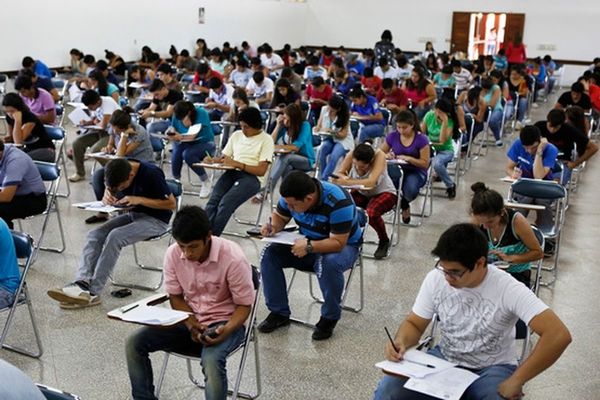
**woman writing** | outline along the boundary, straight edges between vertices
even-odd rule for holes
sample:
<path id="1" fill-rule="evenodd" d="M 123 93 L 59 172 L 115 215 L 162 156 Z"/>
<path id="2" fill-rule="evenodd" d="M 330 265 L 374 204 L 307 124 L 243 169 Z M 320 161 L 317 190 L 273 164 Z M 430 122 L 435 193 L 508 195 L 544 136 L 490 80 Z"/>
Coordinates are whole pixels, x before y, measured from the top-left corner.
<path id="1" fill-rule="evenodd" d="M 347 104 L 341 97 L 334 95 L 329 101 L 328 106 L 324 107 L 318 122 L 314 129 L 315 133 L 325 133 L 329 135 L 324 138 L 319 151 L 320 180 L 327 180 L 337 165 L 340 160 L 344 157 L 346 153 L 354 148 L 354 141 L 353 137 L 350 133 L 349 120 L 349 109 Z"/>

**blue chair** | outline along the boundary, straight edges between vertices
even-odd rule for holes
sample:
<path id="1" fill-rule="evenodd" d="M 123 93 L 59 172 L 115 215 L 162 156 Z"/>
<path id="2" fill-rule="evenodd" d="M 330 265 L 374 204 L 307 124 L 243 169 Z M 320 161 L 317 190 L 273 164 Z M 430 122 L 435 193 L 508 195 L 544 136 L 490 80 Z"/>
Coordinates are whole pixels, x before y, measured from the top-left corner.
<path id="1" fill-rule="evenodd" d="M 59 126 L 44 125 L 45 130 L 49 137 L 54 143 L 56 150 L 56 154 L 55 163 L 62 166 L 62 170 L 66 172 L 66 161 L 67 157 L 66 148 L 66 133 L 64 129 Z M 63 194 L 59 193 L 58 196 L 61 197 L 70 197 L 70 184 L 68 179 L 65 179 L 66 189 L 66 193 Z M 56 107 L 59 108 L 58 104 Z"/>
<path id="2" fill-rule="evenodd" d="M 23 260 L 21 278 L 19 285 L 15 294 L 14 300 L 12 305 L 0 311 L 8 311 L 8 315 L 0 339 L 0 343 L 1 347 L 33 358 L 39 358 L 43 353 L 43 348 L 36 322 L 34 312 L 26 282 L 26 278 L 29 270 L 34 259 L 33 239 L 28 234 L 19 232 L 12 232 L 12 236 L 16 252 L 16 257 Z M 29 314 L 37 346 L 37 351 L 32 351 L 19 347 L 7 344 L 6 340 L 18 306 L 26 304 Z M 23 332 L 19 332 L 21 336 Z"/>

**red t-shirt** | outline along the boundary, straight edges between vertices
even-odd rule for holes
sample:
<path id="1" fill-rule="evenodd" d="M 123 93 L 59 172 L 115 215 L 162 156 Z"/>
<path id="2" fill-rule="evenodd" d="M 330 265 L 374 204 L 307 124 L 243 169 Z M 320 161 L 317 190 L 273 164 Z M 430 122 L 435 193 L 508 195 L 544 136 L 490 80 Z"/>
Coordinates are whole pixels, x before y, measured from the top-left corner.
<path id="1" fill-rule="evenodd" d="M 376 95 L 381 87 L 382 79 L 376 76 L 374 76 L 369 78 L 364 78 L 366 77 L 361 78 L 361 83 L 365 88 L 368 93 L 374 96 Z"/>
<path id="2" fill-rule="evenodd" d="M 307 87 L 306 92 L 307 97 L 308 96 L 309 100 L 316 99 L 320 99 L 328 102 L 333 95 L 333 91 L 330 85 L 326 85 L 323 91 L 314 90 L 312 84 Z M 311 109 L 319 109 L 324 106 L 321 104 L 311 102 L 310 105 Z"/>
<path id="3" fill-rule="evenodd" d="M 211 69 L 210 68 L 202 82 L 201 86 L 207 86 L 209 80 L 213 77 L 217 77 L 221 79 L 223 82 L 223 76 L 218 72 Z M 195 72 L 194 75 L 193 80 L 193 84 L 198 85 L 199 85 L 200 79 L 198 72 Z"/>
<path id="4" fill-rule="evenodd" d="M 526 59 L 526 53 L 524 43 L 515 47 L 513 43 L 509 43 L 506 49 L 506 53 L 507 61 L 512 64 L 521 64 L 525 63 Z"/>
<path id="5" fill-rule="evenodd" d="M 592 105 L 595 110 L 600 110 L 600 86 L 593 84 L 590 83 L 589 88 L 589 95 Z"/>
<path id="6" fill-rule="evenodd" d="M 387 103 L 392 104 L 399 106 L 408 106 L 408 98 L 405 92 L 400 88 L 397 87 L 388 95 L 385 94 L 382 88 L 378 91 L 377 96 L 378 103 L 385 99 Z"/>

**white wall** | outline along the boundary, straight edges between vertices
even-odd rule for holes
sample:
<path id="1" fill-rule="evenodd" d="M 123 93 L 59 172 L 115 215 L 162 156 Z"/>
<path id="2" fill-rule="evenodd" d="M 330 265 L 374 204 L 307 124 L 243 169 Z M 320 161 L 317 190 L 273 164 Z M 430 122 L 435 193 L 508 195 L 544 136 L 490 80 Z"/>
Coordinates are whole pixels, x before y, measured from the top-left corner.
<path id="1" fill-rule="evenodd" d="M 95 1 L 75 0 L 30 0 L 11 2 L 0 19 L 0 35 L 2 42 L 0 49 L 0 71 L 19 69 L 22 57 L 26 55 L 41 59 L 51 67 L 68 65 L 70 48 L 77 48 L 85 53 L 104 58 L 104 49 L 109 49 L 129 60 L 138 59 L 142 45 L 147 45 L 164 56 L 172 43 L 179 49 L 187 48 L 191 51 L 194 47 L 196 38 L 205 38 L 210 47 L 221 46 L 225 40 L 234 45 L 244 40 L 259 44 L 267 40 L 276 48 L 287 42 L 293 45 L 303 42 L 305 33 L 306 4 L 290 3 L 286 1 L 258 0 L 104 0 Z M 202 25 L 198 23 L 198 7 L 206 7 L 206 23 Z M 28 27 L 24 30 L 25 20 L 14 18 L 18 15 L 26 15 Z"/>
<path id="2" fill-rule="evenodd" d="M 367 2 L 363 0 L 308 0 L 308 16 L 306 28 L 306 43 L 313 45 L 326 45 L 335 46 L 343 44 L 347 47 L 372 47 L 379 38 L 383 29 L 391 29 L 395 45 L 405 50 L 419 50 L 424 48 L 424 42 L 418 39 L 432 38 L 436 49 L 440 51 L 449 50 L 453 11 L 498 12 L 526 13 L 524 39 L 530 56 L 549 54 L 556 58 L 579 60 L 591 60 L 600 54 L 600 49 L 597 45 L 597 28 L 600 17 L 600 0 L 505 0 L 501 1 L 479 0 L 428 0 L 424 1 L 378 0 Z M 539 44 L 555 46 L 556 51 L 538 50 Z"/>

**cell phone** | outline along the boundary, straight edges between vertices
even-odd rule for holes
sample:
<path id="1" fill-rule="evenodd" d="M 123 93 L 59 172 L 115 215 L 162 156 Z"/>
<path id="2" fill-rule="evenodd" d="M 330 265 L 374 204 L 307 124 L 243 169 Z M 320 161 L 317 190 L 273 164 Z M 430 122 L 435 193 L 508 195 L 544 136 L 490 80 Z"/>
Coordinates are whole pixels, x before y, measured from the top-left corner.
<path id="1" fill-rule="evenodd" d="M 111 295 L 114 297 L 118 298 L 122 298 L 130 296 L 132 293 L 131 289 L 127 288 L 123 288 L 125 289 L 116 290 L 111 292 Z"/>
<path id="2" fill-rule="evenodd" d="M 201 338 L 204 338 L 208 337 L 212 339 L 216 338 L 218 335 L 217 331 L 216 333 L 217 328 L 223 325 L 225 325 L 225 322 L 221 322 L 213 325 L 208 328 L 201 334 Z"/>

